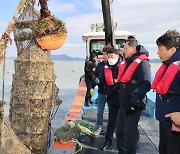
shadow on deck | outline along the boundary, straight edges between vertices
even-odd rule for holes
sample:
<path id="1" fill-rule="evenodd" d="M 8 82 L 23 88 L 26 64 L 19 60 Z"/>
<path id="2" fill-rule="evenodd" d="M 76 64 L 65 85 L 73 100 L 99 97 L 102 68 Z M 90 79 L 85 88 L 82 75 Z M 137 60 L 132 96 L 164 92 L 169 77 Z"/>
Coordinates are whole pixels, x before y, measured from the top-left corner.
<path id="1" fill-rule="evenodd" d="M 139 143 L 139 147 L 137 150 L 137 154 L 158 154 L 158 141 L 159 137 L 158 128 L 158 123 L 155 119 L 142 115 L 139 124 L 140 139 Z M 113 149 L 112 150 L 104 151 L 100 149 L 104 142 L 104 134 L 91 139 L 92 138 L 90 138 L 86 136 L 81 136 L 80 140 L 82 141 L 83 149 L 80 153 L 81 154 L 114 154 L 118 153 L 116 146 L 116 142 L 115 135 L 114 133 L 113 145 Z M 96 116 L 97 112 L 96 108 L 88 108 L 84 110 L 82 119 L 95 123 L 96 123 Z M 104 129 L 106 132 L 106 128 L 108 117 L 108 113 L 107 108 L 104 113 Z"/>

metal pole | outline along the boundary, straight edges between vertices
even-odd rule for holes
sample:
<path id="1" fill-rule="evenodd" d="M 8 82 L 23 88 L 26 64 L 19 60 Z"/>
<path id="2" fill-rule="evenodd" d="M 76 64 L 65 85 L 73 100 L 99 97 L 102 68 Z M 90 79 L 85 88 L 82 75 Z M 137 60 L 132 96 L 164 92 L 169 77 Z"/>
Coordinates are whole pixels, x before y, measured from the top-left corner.
<path id="1" fill-rule="evenodd" d="M 115 44 L 114 35 L 114 31 L 112 19 L 111 5 L 110 0 L 101 0 L 102 6 L 102 8 L 104 23 L 105 39 L 105 43 L 106 45 L 111 44 L 113 47 Z"/>

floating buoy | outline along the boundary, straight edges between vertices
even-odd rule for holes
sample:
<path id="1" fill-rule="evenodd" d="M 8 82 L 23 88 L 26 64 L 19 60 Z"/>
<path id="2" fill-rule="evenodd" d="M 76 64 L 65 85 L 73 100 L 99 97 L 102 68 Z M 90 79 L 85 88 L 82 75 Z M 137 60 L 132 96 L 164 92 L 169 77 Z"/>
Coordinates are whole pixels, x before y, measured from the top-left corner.
<path id="1" fill-rule="evenodd" d="M 7 71 L 7 73 L 12 75 L 14 72 L 10 70 L 11 71 Z"/>

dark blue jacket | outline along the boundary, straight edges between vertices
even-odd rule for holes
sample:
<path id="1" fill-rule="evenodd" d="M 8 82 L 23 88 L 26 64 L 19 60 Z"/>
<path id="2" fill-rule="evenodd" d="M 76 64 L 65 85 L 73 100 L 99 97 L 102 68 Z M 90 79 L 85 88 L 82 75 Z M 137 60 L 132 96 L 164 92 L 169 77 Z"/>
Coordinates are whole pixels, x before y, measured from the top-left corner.
<path id="1" fill-rule="evenodd" d="M 115 89 L 116 85 L 116 83 L 113 85 L 107 85 L 105 78 L 104 69 L 99 76 L 99 80 L 100 80 L 99 86 L 103 86 L 106 85 L 107 89 L 106 87 L 107 91 L 107 103 L 113 105 L 119 105 L 119 98 L 118 100 L 119 93 L 119 89 Z M 123 59 L 124 58 L 120 57 L 118 63 L 112 66 L 107 63 L 109 68 L 112 70 L 112 75 L 114 80 L 117 79 L 118 75 L 118 69 L 119 65 Z"/>
<path id="2" fill-rule="evenodd" d="M 165 117 L 166 114 L 173 112 L 180 112 L 180 96 L 174 95 L 168 93 L 164 95 L 162 95 L 161 99 L 160 97 L 157 93 L 156 96 L 156 116 L 157 120 L 158 120 L 163 123 L 167 125 L 171 125 L 171 121 L 170 119 Z M 170 89 L 169 90 L 174 92 L 180 94 L 180 71 L 179 71 L 170 87 Z M 168 66 L 173 62 L 180 60 L 180 50 L 179 48 L 170 58 L 170 59 L 164 62 L 163 63 L 167 66 Z"/>
<path id="3" fill-rule="evenodd" d="M 98 64 L 96 68 L 95 75 L 95 76 L 99 78 L 102 71 L 104 71 L 104 67 L 106 63 L 107 62 L 103 61 L 99 63 Z M 106 84 L 102 85 L 98 85 L 98 93 L 106 94 L 107 92 L 106 88 Z"/>
<path id="4" fill-rule="evenodd" d="M 146 94 L 150 89 L 151 87 L 151 76 L 150 65 L 148 61 L 147 60 L 143 60 L 138 66 L 135 71 L 130 81 L 125 84 L 121 83 L 119 83 L 119 87 L 120 91 L 119 94 L 119 98 L 120 104 L 123 108 L 128 109 L 132 106 L 136 106 L 136 110 L 143 110 L 145 109 L 146 101 L 147 101 Z M 146 54 L 148 57 L 149 53 L 143 46 L 140 45 L 139 44 L 137 53 L 136 53 L 129 58 L 127 59 L 125 59 L 127 63 L 125 70 L 126 71 L 127 69 L 134 60 L 141 54 Z"/>

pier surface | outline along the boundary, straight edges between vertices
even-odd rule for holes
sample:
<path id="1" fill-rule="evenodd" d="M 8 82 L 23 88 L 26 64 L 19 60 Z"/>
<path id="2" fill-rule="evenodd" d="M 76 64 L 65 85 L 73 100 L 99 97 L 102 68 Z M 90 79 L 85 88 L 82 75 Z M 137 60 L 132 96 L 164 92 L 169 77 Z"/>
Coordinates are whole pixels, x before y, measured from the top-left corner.
<path id="1" fill-rule="evenodd" d="M 146 116 L 143 114 L 141 117 L 139 124 L 139 130 L 140 134 L 139 147 L 137 150 L 137 154 L 158 154 L 158 145 L 159 135 L 158 128 L 158 124 L 157 120 L 154 119 Z M 102 150 L 99 148 L 103 145 L 104 141 L 104 134 L 102 135 L 100 135 L 92 139 L 88 137 L 84 136 L 83 142 L 82 144 L 83 146 L 83 150 L 79 153 L 84 154 L 114 154 L 118 153 L 116 146 L 116 142 L 115 135 L 114 133 L 113 145 L 112 150 Z M 87 107 L 84 111 L 83 118 L 85 120 L 92 121 L 90 122 L 96 123 L 97 108 L 91 108 L 87 109 Z M 104 129 L 106 132 L 106 127 L 108 119 L 108 110 L 106 109 L 104 113 Z"/>

